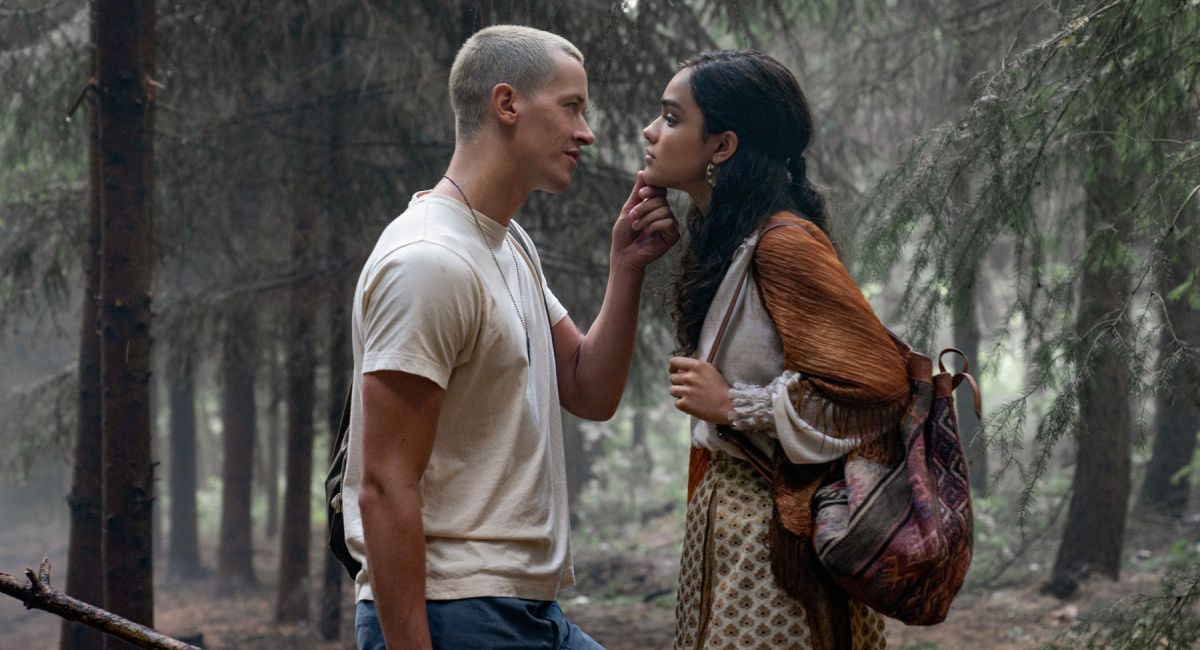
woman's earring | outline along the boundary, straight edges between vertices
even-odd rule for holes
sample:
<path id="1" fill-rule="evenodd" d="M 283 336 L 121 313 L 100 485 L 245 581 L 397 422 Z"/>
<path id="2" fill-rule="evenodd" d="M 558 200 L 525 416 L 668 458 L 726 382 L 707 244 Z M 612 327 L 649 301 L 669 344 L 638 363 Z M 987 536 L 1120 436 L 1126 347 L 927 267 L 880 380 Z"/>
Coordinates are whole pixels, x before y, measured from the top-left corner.
<path id="1" fill-rule="evenodd" d="M 715 172 L 716 168 L 714 164 L 710 162 L 706 168 L 706 180 L 711 187 L 715 187 L 716 182 L 715 179 Z"/>

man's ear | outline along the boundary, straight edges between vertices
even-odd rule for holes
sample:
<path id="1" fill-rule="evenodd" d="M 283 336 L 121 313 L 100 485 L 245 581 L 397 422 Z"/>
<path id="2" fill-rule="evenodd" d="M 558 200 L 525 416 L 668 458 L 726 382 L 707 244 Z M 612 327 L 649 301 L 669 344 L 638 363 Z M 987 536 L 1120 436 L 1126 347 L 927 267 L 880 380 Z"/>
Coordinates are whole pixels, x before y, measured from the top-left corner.
<path id="1" fill-rule="evenodd" d="M 506 83 L 499 83 L 493 87 L 490 99 L 490 106 L 502 125 L 513 126 L 517 120 L 517 93 L 513 87 Z"/>
<path id="2" fill-rule="evenodd" d="M 737 149 L 738 145 L 738 136 L 732 131 L 726 131 L 720 134 L 710 136 L 715 142 L 716 146 L 712 156 L 711 162 L 718 166 L 726 161 L 733 156 Z"/>

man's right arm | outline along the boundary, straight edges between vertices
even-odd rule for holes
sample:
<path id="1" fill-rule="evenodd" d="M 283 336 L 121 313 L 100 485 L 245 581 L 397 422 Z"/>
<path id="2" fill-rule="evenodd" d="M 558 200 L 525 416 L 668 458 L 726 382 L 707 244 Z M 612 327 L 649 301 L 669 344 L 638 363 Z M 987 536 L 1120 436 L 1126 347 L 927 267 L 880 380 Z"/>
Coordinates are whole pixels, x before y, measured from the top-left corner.
<path id="1" fill-rule="evenodd" d="M 380 622 L 387 645 L 394 648 L 431 648 L 425 604 L 425 551 L 419 488 L 419 483 L 431 455 L 444 392 L 436 383 L 420 376 L 399 371 L 376 371 L 362 376 L 364 474 L 358 502 L 361 510 L 370 579 Z"/>

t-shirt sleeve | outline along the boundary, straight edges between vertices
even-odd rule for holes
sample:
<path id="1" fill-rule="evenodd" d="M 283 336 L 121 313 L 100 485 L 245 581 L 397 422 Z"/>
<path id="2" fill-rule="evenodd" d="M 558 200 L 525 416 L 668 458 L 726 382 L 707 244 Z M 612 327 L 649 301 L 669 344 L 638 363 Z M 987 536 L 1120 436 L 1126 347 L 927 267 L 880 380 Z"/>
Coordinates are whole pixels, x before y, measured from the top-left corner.
<path id="1" fill-rule="evenodd" d="M 364 290 L 363 301 L 363 373 L 386 370 L 406 372 L 426 378 L 445 388 L 453 369 L 470 359 L 479 331 L 482 303 L 481 286 L 473 271 L 461 257 L 439 245 L 427 242 L 414 242 L 395 251 L 379 262 Z"/>
<path id="2" fill-rule="evenodd" d="M 550 289 L 543 275 L 543 290 L 551 327 L 557 325 L 568 313 L 567 309 L 561 303 Z"/>

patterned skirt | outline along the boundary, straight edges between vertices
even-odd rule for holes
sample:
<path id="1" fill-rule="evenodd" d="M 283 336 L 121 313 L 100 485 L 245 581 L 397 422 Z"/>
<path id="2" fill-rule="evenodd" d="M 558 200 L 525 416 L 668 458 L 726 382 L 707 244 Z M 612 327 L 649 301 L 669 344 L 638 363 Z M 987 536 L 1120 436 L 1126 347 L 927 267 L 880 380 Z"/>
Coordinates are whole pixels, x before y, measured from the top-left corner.
<path id="1" fill-rule="evenodd" d="M 748 463 L 714 451 L 712 461 L 688 505 L 679 583 L 674 647 L 678 650 L 703 650 L 761 648 L 806 650 L 811 648 L 810 634 L 803 605 L 778 587 L 770 571 L 768 551 L 769 530 L 772 507 L 768 484 Z M 854 650 L 872 650 L 886 648 L 883 616 L 853 600 L 849 603 Z"/>

